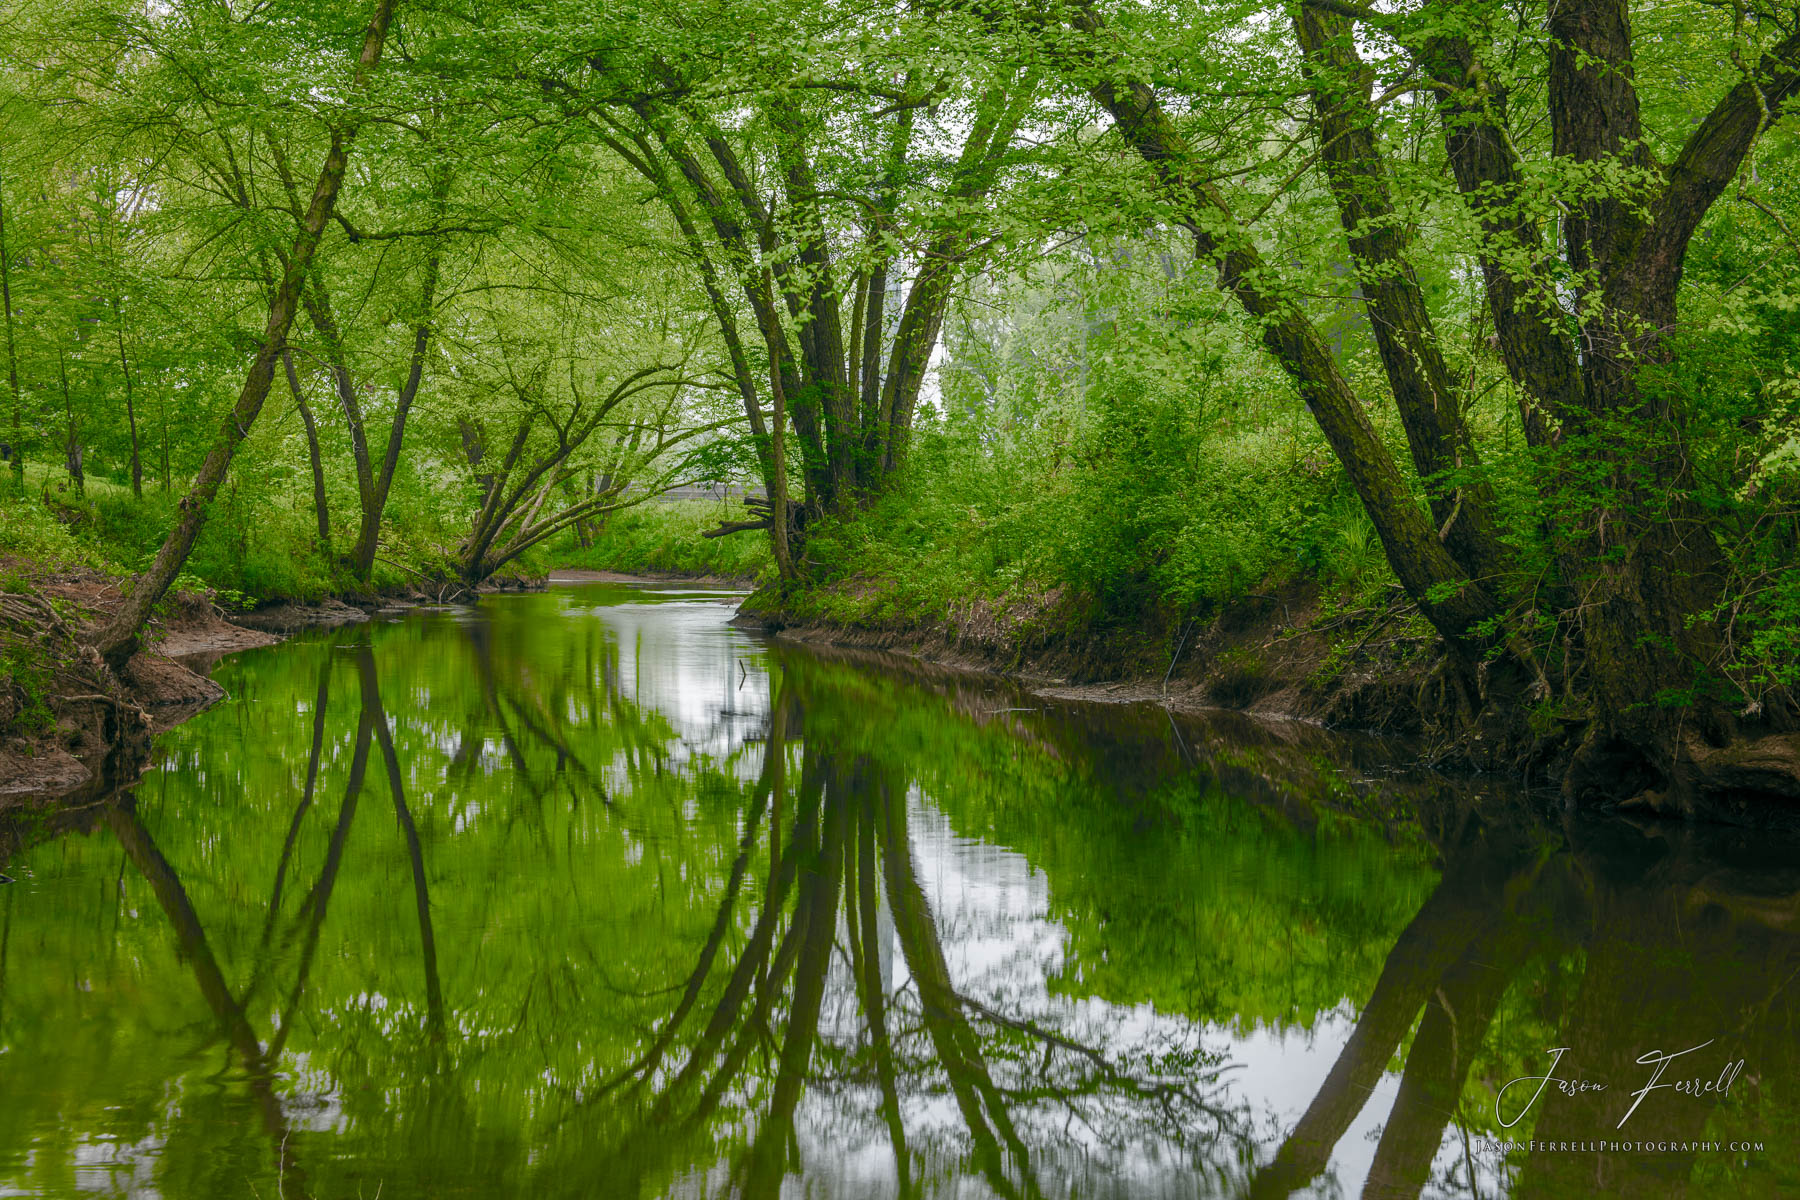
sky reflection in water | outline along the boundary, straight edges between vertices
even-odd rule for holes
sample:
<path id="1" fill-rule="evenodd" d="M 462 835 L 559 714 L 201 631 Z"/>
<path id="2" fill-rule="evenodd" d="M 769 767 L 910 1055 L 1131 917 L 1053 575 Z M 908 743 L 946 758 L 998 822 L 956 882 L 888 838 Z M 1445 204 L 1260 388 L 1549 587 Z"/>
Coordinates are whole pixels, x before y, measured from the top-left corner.
<path id="1" fill-rule="evenodd" d="M 1228 716 L 1176 724 L 1160 711 L 1051 704 L 998 683 L 813 654 L 735 632 L 716 592 L 585 585 L 486 600 L 476 612 L 414 612 L 236 657 L 216 672 L 233 699 L 165 737 L 161 765 L 131 794 L 83 814 L 11 820 L 0 843 L 19 882 L 0 893 L 0 1196 L 801 1196 L 1796 1195 L 1796 872 L 1793 848 L 1726 832 L 1543 820 L 1526 800 L 1393 773 L 1384 747 Z M 1711 1040 L 1683 1064 L 1747 1063 L 1723 1101 L 1658 1091 L 1614 1129 L 1647 1073 L 1636 1056 Z M 1571 1047 L 1557 1073 L 1608 1082 L 1608 1090 L 1564 1098 L 1553 1086 L 1511 1132 L 1498 1128 L 1493 1093 L 1506 1080 L 1545 1073 L 1553 1046 Z M 1763 1151 L 1496 1152 L 1498 1138 L 1762 1142 Z"/>

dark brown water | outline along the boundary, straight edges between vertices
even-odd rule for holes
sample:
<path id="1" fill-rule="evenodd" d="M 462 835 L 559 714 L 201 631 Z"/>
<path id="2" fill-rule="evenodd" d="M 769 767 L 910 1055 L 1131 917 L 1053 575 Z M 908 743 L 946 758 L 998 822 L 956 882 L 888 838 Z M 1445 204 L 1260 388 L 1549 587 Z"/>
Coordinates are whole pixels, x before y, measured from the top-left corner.
<path id="1" fill-rule="evenodd" d="M 778 648 L 732 629 L 714 594 L 590 584 L 389 619 L 236 657 L 217 670 L 232 699 L 162 739 L 160 763 L 132 794 L 73 817 L 12 821 L 0 905 L 0 1197 L 629 1197 L 1759 1196 L 1800 1195 L 1800 859 L 1792 846 L 1727 832 L 1560 819 L 1523 798 L 1395 772 L 1390 749 L 1232 717 L 1175 722 L 1159 709 L 1057 705 L 993 684 Z"/>

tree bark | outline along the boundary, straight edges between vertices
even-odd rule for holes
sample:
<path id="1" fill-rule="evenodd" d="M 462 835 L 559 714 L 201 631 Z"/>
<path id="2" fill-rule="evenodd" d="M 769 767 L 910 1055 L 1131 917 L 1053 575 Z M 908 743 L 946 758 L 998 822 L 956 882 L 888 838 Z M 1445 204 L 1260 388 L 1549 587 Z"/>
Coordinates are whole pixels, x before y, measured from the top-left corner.
<path id="1" fill-rule="evenodd" d="M 247 437 L 269 394 L 276 359 L 284 347 L 301 288 L 343 182 L 356 125 L 335 133 L 304 218 L 288 253 L 283 276 L 272 296 L 260 346 L 252 360 L 238 400 L 226 418 L 186 497 L 180 502 L 178 519 L 148 569 L 136 578 L 116 616 L 98 632 L 93 642 L 105 661 L 116 669 L 123 666 L 137 647 L 139 630 L 182 568 L 205 523 L 208 508 L 224 478 L 239 445 Z M 366 28 L 352 87 L 361 93 L 378 62 L 397 0 L 377 0 L 373 16 Z"/>
<path id="2" fill-rule="evenodd" d="M 59 346 L 58 355 L 58 367 L 61 393 L 65 409 L 65 465 L 77 495 L 85 495 L 85 478 L 82 448 L 78 423 L 73 407 L 66 366 L 66 356 Z"/>
<path id="3" fill-rule="evenodd" d="M 1439 85 L 1438 110 L 1444 130 L 1447 155 L 1460 193 L 1480 222 L 1484 237 L 1479 250 L 1487 304 L 1508 373 L 1521 389 L 1519 409 L 1527 444 L 1542 448 L 1553 443 L 1560 425 L 1580 396 L 1577 357 L 1550 282 L 1534 272 L 1546 255 L 1540 230 L 1526 212 L 1522 174 L 1506 129 L 1507 92 L 1479 65 L 1466 39 L 1442 35 L 1427 40 L 1418 57 Z"/>
<path id="4" fill-rule="evenodd" d="M 1671 362 L 1679 288 L 1687 242 L 1762 130 L 1800 83 L 1800 35 L 1791 36 L 1753 69 L 1759 78 L 1734 87 L 1695 130 L 1669 169 L 1658 168 L 1645 141 L 1634 82 L 1630 18 L 1623 0 L 1572 0 L 1550 16 L 1549 108 L 1554 152 L 1575 163 L 1621 164 L 1628 182 L 1605 193 L 1576 199 L 1563 223 L 1565 256 L 1574 274 L 1582 342 L 1581 397 L 1567 429 L 1578 476 L 1599 479 L 1599 487 L 1566 534 L 1579 577 L 1571 581 L 1584 600 L 1579 617 L 1599 721 L 1582 748 L 1564 786 L 1572 800 L 1639 792 L 1670 792 L 1674 807 L 1686 809 L 1696 801 L 1683 737 L 1718 746 L 1735 736 L 1734 691 L 1717 670 L 1721 653 L 1717 628 L 1703 616 L 1721 594 L 1727 567 L 1706 515 L 1693 497 L 1694 473 L 1684 446 L 1685 413 L 1667 389 L 1644 386 L 1644 372 Z"/>
<path id="5" fill-rule="evenodd" d="M 1386 163 L 1376 147 L 1370 89 L 1373 76 L 1357 53 L 1350 20 L 1302 5 L 1294 11 L 1294 24 L 1311 84 L 1325 174 L 1341 218 L 1378 349 L 1435 524 L 1452 555 L 1473 579 L 1488 581 L 1499 577 L 1504 559 L 1497 533 L 1493 490 L 1479 472 L 1479 460 L 1463 419 L 1461 390 L 1454 385 L 1409 255 L 1409 240 L 1391 201 Z M 1462 472 L 1459 478 L 1444 480 L 1445 472 Z"/>
<path id="6" fill-rule="evenodd" d="M 330 554 L 331 532 L 328 500 L 322 455 L 315 418 L 304 396 L 292 358 L 291 350 L 283 347 L 282 360 L 290 390 L 303 423 L 307 440 L 313 488 L 317 535 L 320 548 L 326 555 Z"/>
<path id="7" fill-rule="evenodd" d="M 17 366 L 17 355 L 11 298 L 11 267 L 10 250 L 6 234 L 3 180 L 0 180 L 0 314 L 4 314 L 4 325 L 8 358 L 8 381 L 12 404 L 12 425 L 11 470 L 17 490 L 22 496 L 24 489 L 24 407 Z"/>
<path id="8" fill-rule="evenodd" d="M 1395 574 L 1427 618 L 1458 654 L 1467 654 L 1476 641 L 1474 627 L 1498 613 L 1496 603 L 1481 583 L 1470 580 L 1452 557 L 1420 507 L 1317 330 L 1294 301 L 1280 291 L 1280 282 L 1243 230 L 1146 84 L 1123 73 L 1117 56 L 1101 42 L 1107 27 L 1090 8 L 1075 10 L 1073 27 L 1085 36 L 1063 53 L 1092 96 L 1112 115 L 1122 136 L 1154 171 L 1165 188 L 1182 205 L 1199 257 L 1218 264 L 1221 284 L 1260 325 L 1264 344 L 1291 376 L 1347 474 L 1374 525 Z"/>
<path id="9" fill-rule="evenodd" d="M 855 488 L 856 406 L 846 360 L 838 290 L 833 276 L 831 254 L 817 200 L 818 184 L 805 150 L 803 122 L 791 104 L 777 104 L 773 118 L 792 222 L 796 224 L 796 274 L 806 280 L 804 300 L 806 318 L 799 331 L 809 388 L 816 395 L 822 420 L 829 494 L 822 498 L 824 509 L 832 510 L 853 494 Z"/>

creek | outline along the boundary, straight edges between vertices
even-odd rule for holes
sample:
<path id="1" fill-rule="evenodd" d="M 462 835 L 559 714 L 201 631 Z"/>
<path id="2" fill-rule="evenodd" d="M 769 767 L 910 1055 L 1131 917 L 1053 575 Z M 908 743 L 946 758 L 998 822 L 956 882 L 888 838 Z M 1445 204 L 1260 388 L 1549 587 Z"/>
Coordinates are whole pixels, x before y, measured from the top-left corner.
<path id="1" fill-rule="evenodd" d="M 415 609 L 227 658 L 214 672 L 230 699 L 158 739 L 155 766 L 129 791 L 80 811 L 12 817 L 1 835 L 0 1196 L 263 1197 L 1003 1197 L 1800 1195 L 1800 853 L 1766 834 L 1563 815 L 1530 795 L 1413 770 L 1405 747 L 1232 714 L 1177 718 L 1159 707 L 1054 701 L 1000 680 L 791 646 L 734 629 L 730 594 L 672 585 L 579 584 L 452 609 Z"/>

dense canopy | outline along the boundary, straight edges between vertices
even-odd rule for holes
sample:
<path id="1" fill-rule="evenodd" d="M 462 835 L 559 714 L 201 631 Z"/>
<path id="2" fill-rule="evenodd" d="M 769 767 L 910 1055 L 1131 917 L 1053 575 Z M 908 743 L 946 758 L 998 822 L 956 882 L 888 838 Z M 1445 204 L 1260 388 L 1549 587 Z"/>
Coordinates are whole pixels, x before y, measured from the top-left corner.
<path id="1" fill-rule="evenodd" d="M 7 357 L 5 435 L 16 504 L 109 532 L 138 578 L 95 649 L 122 664 L 150 610 L 189 568 L 242 597 L 365 587 L 391 571 L 466 586 L 595 539 L 620 512 L 678 484 L 746 497 L 713 533 L 766 540 L 773 606 L 875 594 L 897 612 L 926 592 L 1013 607 L 1057 595 L 1082 619 L 1170 629 L 1297 573 L 1368 599 L 1392 585 L 1443 655 L 1429 681 L 1443 732 L 1512 765 L 1556 759 L 1569 797 L 1742 817 L 1800 795 L 1794 684 L 1800 677 L 1800 440 L 1793 95 L 1800 86 L 1800 10 L 1770 0 L 1183 3 L 943 0 L 922 3 L 304 0 L 225 3 L 8 0 L 0 9 L 0 257 Z"/>

